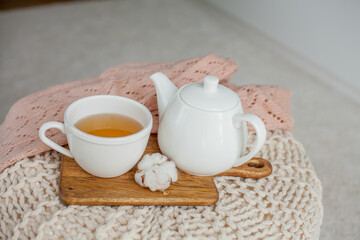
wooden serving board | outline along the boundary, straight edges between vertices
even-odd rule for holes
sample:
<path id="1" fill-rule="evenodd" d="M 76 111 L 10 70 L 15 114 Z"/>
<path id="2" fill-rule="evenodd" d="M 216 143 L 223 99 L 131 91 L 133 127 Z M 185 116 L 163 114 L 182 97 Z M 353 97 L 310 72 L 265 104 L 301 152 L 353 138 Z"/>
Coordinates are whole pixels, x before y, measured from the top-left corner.
<path id="1" fill-rule="evenodd" d="M 128 172 L 118 177 L 112 178 L 100 178 L 92 175 L 84 171 L 73 159 L 63 155 L 61 161 L 60 186 L 60 198 L 65 204 L 80 205 L 162 205 L 166 206 L 175 205 L 191 206 L 202 205 L 212 205 L 217 202 L 219 195 L 213 180 L 214 176 L 208 177 L 203 177 L 190 175 L 178 170 L 178 181 L 174 183 L 166 190 L 167 195 L 158 191 L 154 192 L 140 186 L 134 181 L 134 176 L 137 166 Z M 272 171 L 271 165 L 268 161 L 259 158 L 253 158 L 248 162 L 238 167 L 233 168 L 217 176 L 234 176 L 255 178 L 259 178 L 269 176 Z M 157 134 L 152 134 L 150 138 L 144 154 L 160 152 L 157 142 Z"/>

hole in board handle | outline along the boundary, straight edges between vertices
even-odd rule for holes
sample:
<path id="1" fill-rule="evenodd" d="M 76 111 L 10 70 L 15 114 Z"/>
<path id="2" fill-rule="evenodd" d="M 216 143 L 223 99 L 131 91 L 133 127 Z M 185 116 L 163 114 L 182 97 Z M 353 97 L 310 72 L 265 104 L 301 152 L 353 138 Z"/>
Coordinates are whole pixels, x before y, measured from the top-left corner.
<path id="1" fill-rule="evenodd" d="M 252 161 L 254 162 L 249 162 L 247 165 L 252 168 L 263 168 L 264 167 L 264 163 L 259 161 Z"/>

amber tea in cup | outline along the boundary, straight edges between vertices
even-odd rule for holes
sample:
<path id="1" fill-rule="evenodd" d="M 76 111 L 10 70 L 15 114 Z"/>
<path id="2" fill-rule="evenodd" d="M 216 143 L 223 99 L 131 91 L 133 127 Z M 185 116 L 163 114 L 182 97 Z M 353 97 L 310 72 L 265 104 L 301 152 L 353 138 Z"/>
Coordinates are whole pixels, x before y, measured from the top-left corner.
<path id="1" fill-rule="evenodd" d="M 91 115 L 79 120 L 75 123 L 75 127 L 84 132 L 95 136 L 112 138 L 128 136 L 136 133 L 143 129 L 143 126 L 136 120 L 130 117 L 123 115 L 119 114 L 107 113 L 99 114 Z"/>

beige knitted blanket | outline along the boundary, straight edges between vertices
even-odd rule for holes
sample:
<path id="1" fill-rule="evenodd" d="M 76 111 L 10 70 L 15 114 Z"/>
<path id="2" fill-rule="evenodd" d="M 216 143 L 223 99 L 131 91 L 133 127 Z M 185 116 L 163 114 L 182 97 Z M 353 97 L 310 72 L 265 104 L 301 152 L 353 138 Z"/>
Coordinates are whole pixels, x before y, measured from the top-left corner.
<path id="1" fill-rule="evenodd" d="M 138 206 L 66 206 L 59 201 L 59 175 L 60 157 L 54 150 L 31 158 L 27 158 L 4 170 L 0 175 L 0 239 L 277 239 L 318 239 L 323 215 L 323 208 L 321 198 L 322 191 L 321 184 L 315 173 L 302 145 L 294 139 L 291 133 L 286 131 L 277 130 L 269 132 L 267 140 L 258 156 L 270 160 L 273 166 L 273 174 L 266 178 L 257 180 L 234 177 L 217 177 L 215 181 L 220 194 L 218 203 L 214 206 L 182 207 Z M 250 148 L 254 140 L 254 132 L 249 135 Z"/>

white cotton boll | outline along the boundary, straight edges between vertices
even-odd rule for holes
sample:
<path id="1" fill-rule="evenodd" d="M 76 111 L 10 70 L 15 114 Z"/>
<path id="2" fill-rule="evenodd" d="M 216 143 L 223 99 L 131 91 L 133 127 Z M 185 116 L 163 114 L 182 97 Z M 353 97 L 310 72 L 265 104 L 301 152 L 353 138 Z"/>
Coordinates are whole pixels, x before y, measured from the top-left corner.
<path id="1" fill-rule="evenodd" d="M 138 164 L 138 169 L 143 170 L 144 170 L 153 165 L 151 158 L 152 157 L 148 154 L 146 154 Z"/>
<path id="2" fill-rule="evenodd" d="M 169 187 L 172 182 L 176 182 L 178 178 L 176 166 L 174 162 L 170 160 L 165 156 L 158 153 L 156 153 L 151 155 L 147 154 L 145 155 L 138 165 L 138 169 L 135 175 L 135 180 L 139 185 L 143 187 L 148 187 L 152 191 L 163 191 Z"/>
<path id="3" fill-rule="evenodd" d="M 167 161 L 160 165 L 165 169 L 166 169 L 166 170 L 168 174 L 171 178 L 172 182 L 176 182 L 178 180 L 177 169 L 175 163 L 172 161 Z"/>
<path id="4" fill-rule="evenodd" d="M 137 172 L 135 174 L 135 179 L 136 183 L 143 187 L 145 187 L 143 181 L 143 177 L 144 175 L 142 170 L 137 170 Z"/>
<path id="5" fill-rule="evenodd" d="M 178 179 L 177 169 L 175 164 L 172 160 L 171 165 L 172 165 L 174 166 L 170 168 L 171 170 L 169 174 L 170 174 L 171 177 L 172 175 L 172 182 L 176 182 Z"/>
<path id="6" fill-rule="evenodd" d="M 151 155 L 147 154 L 145 155 L 139 163 L 138 165 L 138 169 L 144 170 L 148 168 L 153 165 L 158 164 L 160 164 L 164 162 L 168 159 L 167 157 L 159 153 L 156 153 Z"/>

